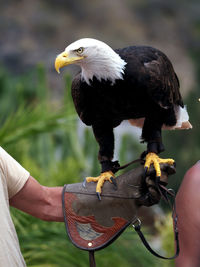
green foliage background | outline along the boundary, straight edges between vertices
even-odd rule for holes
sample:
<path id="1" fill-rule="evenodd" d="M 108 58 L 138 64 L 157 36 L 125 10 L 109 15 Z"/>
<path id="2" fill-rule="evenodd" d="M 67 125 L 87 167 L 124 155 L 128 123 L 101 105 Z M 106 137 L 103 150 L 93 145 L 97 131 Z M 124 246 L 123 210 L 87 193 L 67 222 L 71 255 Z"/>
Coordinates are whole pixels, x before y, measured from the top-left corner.
<path id="1" fill-rule="evenodd" d="M 41 184 L 48 186 L 55 186 L 82 181 L 86 175 L 96 175 L 100 171 L 96 156 L 98 148 L 90 129 L 86 128 L 81 139 L 77 129 L 78 119 L 73 105 L 69 88 L 71 81 L 69 76 L 64 77 L 67 89 L 64 97 L 60 100 L 59 105 L 53 103 L 51 99 L 50 90 L 47 85 L 45 71 L 42 65 L 38 65 L 33 71 L 22 76 L 14 77 L 4 69 L 0 69 L 0 138 L 1 146 L 26 168 Z M 63 223 L 45 222 L 11 208 L 13 218 L 19 237 L 22 252 L 28 266 L 36 267 L 88 266 L 88 254 L 75 248 L 68 240 Z M 187 132 L 183 131 L 171 133 L 166 132 L 164 138 L 167 150 L 166 155 L 175 158 L 177 162 L 177 173 L 171 185 L 177 189 L 185 171 L 198 160 L 200 147 L 198 135 L 199 129 L 199 117 L 200 105 L 197 100 L 199 96 L 194 89 L 187 102 L 189 111 L 194 129 Z M 166 266 L 172 266 L 173 262 L 164 262 L 155 258 L 145 249 L 132 229 L 127 229 L 118 240 L 107 248 L 96 253 L 97 266 Z M 122 164 L 139 155 L 145 149 L 131 136 L 126 135 L 122 137 L 119 157 Z M 172 234 L 162 235 L 163 253 L 173 253 L 172 249 L 173 245 Z M 161 233 L 172 231 L 172 224 L 160 225 Z M 144 230 L 148 238 L 152 241 L 152 236 L 148 229 Z M 167 245 L 170 241 L 171 247 Z M 159 234 L 155 237 L 159 239 Z"/>

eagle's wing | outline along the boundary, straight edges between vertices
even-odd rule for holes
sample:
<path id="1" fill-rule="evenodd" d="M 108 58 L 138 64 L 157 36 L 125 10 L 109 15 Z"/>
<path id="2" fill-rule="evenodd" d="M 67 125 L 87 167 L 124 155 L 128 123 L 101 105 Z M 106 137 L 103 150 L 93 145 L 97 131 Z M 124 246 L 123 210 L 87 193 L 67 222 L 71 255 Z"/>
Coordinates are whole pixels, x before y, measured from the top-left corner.
<path id="1" fill-rule="evenodd" d="M 91 125 L 92 123 L 92 113 L 90 109 L 91 109 L 91 104 L 89 103 L 89 99 L 87 90 L 88 86 L 84 86 L 85 83 L 81 81 L 81 75 L 80 73 L 76 75 L 72 82 L 71 91 L 73 100 L 75 107 L 76 110 L 81 120 L 87 125 Z"/>
<path id="2" fill-rule="evenodd" d="M 167 108 L 175 104 L 180 106 L 183 107 L 183 103 L 182 98 L 179 91 L 179 87 L 180 87 L 178 78 L 175 72 L 171 63 L 165 54 L 164 54 L 158 50 L 149 51 L 154 54 L 152 60 L 151 57 L 147 60 L 143 62 L 144 66 L 145 69 L 148 74 L 149 78 L 148 89 L 149 96 L 157 103 L 162 107 Z"/>

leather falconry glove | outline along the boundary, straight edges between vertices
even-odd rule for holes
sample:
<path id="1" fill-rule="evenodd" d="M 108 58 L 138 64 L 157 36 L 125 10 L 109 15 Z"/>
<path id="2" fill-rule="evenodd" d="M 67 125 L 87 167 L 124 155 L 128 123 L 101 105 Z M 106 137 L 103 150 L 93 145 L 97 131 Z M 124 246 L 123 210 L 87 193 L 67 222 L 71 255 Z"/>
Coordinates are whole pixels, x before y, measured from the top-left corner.
<path id="1" fill-rule="evenodd" d="M 65 221 L 66 229 L 70 239 L 75 246 L 81 249 L 91 251 L 102 249 L 111 243 L 125 230 L 127 226 L 137 220 L 137 213 L 140 206 L 149 206 L 159 203 L 161 196 L 164 189 L 168 182 L 168 176 L 175 173 L 175 167 L 167 164 L 161 164 L 162 176 L 158 179 L 156 176 L 154 168 L 151 167 L 145 177 L 144 175 L 144 167 L 140 166 L 116 178 L 116 184 L 105 183 L 101 196 L 101 202 L 97 199 L 95 191 L 96 184 L 91 182 L 86 184 L 86 188 L 82 186 L 82 183 L 70 184 L 64 186 L 62 198 L 63 202 L 63 210 Z"/>

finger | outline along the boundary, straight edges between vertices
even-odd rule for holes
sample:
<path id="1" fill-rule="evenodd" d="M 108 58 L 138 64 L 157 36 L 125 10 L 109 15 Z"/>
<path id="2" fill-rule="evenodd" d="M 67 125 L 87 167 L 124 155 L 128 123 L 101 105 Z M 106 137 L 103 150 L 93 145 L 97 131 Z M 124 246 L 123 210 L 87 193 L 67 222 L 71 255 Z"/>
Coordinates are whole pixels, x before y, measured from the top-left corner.
<path id="1" fill-rule="evenodd" d="M 117 188 L 117 183 L 114 177 L 110 177 L 110 181 L 113 183 L 115 191 L 116 189 L 117 191 L 118 186 Z"/>

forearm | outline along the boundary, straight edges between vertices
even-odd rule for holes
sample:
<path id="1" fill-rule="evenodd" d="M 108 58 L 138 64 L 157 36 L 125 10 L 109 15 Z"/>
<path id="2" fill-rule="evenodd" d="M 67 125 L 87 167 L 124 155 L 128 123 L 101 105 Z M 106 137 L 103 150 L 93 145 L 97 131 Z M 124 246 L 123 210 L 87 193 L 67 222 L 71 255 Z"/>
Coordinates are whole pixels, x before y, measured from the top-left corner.
<path id="1" fill-rule="evenodd" d="M 48 221 L 56 221 L 60 222 L 64 220 L 62 212 L 62 200 L 61 202 L 62 187 L 48 187 L 40 185 L 34 178 L 30 176 L 26 183 L 20 191 L 14 196 L 10 200 L 10 205 L 40 219 Z"/>
<path id="2" fill-rule="evenodd" d="M 55 221 L 60 222 L 64 221 L 62 209 L 62 200 L 61 202 L 62 187 L 42 187 L 44 188 L 45 196 L 45 200 L 44 205 L 42 210 L 41 219 L 48 221 Z"/>

